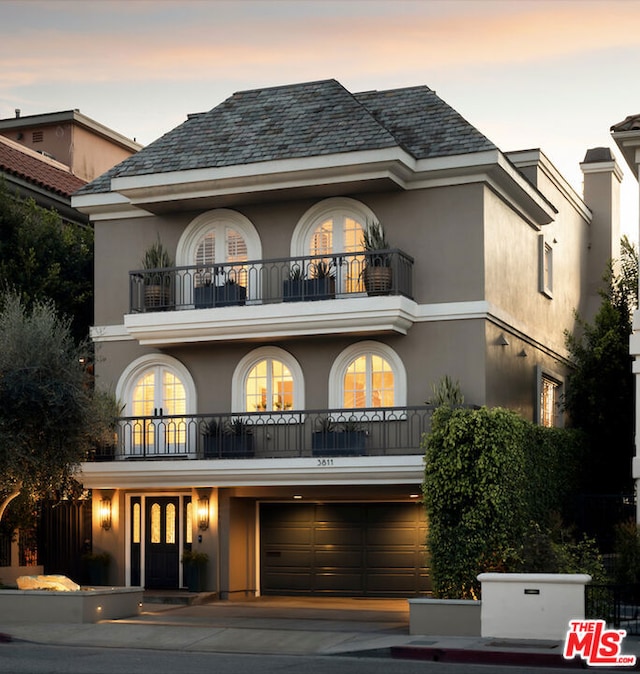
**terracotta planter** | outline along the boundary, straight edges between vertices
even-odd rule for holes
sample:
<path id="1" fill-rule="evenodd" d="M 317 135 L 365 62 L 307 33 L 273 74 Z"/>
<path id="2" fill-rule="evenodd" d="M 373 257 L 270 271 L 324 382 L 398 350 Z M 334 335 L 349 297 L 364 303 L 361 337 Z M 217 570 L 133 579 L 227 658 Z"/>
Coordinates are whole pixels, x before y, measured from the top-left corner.
<path id="1" fill-rule="evenodd" d="M 385 266 L 366 266 L 363 271 L 363 278 L 366 291 L 370 295 L 384 295 L 390 292 L 392 285 L 392 271 L 391 267 Z"/>

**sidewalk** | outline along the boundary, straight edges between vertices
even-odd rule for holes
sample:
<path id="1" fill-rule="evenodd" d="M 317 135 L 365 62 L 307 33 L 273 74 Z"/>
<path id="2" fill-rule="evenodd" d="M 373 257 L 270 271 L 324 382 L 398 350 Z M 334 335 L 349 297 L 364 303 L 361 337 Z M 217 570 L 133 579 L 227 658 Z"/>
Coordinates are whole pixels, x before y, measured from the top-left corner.
<path id="1" fill-rule="evenodd" d="M 409 614 L 406 600 L 381 599 L 303 598 L 269 597 L 244 602 L 222 601 L 189 606 L 174 604 L 144 603 L 140 616 L 92 624 L 4 624 L 0 615 L 0 632 L 9 635 L 11 639 L 54 645 L 232 653 L 377 656 L 442 661 L 565 667 L 583 667 L 579 660 L 569 662 L 562 659 L 562 642 L 546 641 L 493 639 L 476 637 L 409 636 Z M 623 653 L 640 655 L 640 639 L 626 638 Z"/>

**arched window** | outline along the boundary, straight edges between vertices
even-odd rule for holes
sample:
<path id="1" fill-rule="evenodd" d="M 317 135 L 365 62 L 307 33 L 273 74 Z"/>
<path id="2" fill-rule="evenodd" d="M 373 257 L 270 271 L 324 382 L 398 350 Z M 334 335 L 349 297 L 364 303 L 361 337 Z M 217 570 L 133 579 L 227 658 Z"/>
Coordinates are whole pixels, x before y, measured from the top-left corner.
<path id="1" fill-rule="evenodd" d="M 234 374 L 232 386 L 232 404 L 233 412 L 274 412 L 290 410 L 300 410 L 304 408 L 304 385 L 302 371 L 296 359 L 289 353 L 277 347 L 262 347 L 251 352 L 240 361 Z"/>
<path id="2" fill-rule="evenodd" d="M 142 357 L 130 364 L 121 377 L 116 388 L 116 398 L 125 401 L 124 416 L 134 418 L 124 423 L 121 429 L 123 436 L 125 454 L 143 456 L 181 454 L 195 451 L 191 437 L 192 433 L 187 415 L 193 413 L 196 407 L 195 385 L 188 371 L 179 361 L 164 355 L 153 355 Z"/>
<path id="3" fill-rule="evenodd" d="M 375 214 L 365 205 L 355 200 L 347 198 L 331 198 L 318 203 L 308 210 L 299 221 L 292 237 L 291 252 L 292 257 L 309 255 L 314 256 L 322 256 L 318 261 L 330 266 L 336 280 L 336 288 L 338 292 L 352 292 L 365 291 L 362 280 L 363 256 L 357 254 L 363 251 L 362 240 L 363 232 L 367 222 L 377 221 Z M 307 274 L 312 277 L 317 273 L 317 262 L 311 262 Z M 331 255 L 345 253 L 346 255 Z"/>
<path id="4" fill-rule="evenodd" d="M 406 405 L 406 373 L 403 363 L 395 351 L 385 344 L 373 341 L 363 341 L 350 346 L 339 355 L 331 368 L 329 382 L 329 407 L 343 409 L 364 408 L 397 407 Z"/>
<path id="5" fill-rule="evenodd" d="M 262 253 L 260 238 L 253 224 L 244 215 L 229 209 L 217 209 L 202 214 L 193 220 L 186 228 L 178 243 L 176 254 L 177 265 L 195 267 L 190 271 L 182 273 L 183 293 L 185 303 L 192 301 L 191 289 L 206 286 L 221 286 L 228 282 L 232 282 L 246 289 L 247 297 L 255 299 L 260 296 L 259 280 L 260 276 L 258 269 L 242 264 L 247 261 L 261 259 Z"/>

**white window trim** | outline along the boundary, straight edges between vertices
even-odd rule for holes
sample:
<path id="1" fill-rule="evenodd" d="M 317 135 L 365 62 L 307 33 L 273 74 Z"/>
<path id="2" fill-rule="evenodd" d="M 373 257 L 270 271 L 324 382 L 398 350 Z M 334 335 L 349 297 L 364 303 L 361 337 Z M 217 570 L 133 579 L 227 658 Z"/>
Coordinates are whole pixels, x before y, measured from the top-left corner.
<path id="1" fill-rule="evenodd" d="M 309 254 L 309 247 L 312 234 L 321 222 L 331 217 L 342 215 L 354 218 L 364 226 L 369 222 L 378 221 L 377 217 L 369 207 L 357 200 L 345 197 L 328 198 L 317 203 L 306 211 L 298 222 L 294 230 L 291 241 L 291 257 L 305 256 Z M 342 251 L 336 250 L 336 254 Z"/>
<path id="2" fill-rule="evenodd" d="M 407 403 L 407 383 L 406 370 L 400 357 L 391 347 L 383 343 L 370 340 L 355 343 L 343 350 L 335 360 L 331 368 L 329 376 L 329 409 L 343 409 L 344 391 L 344 376 L 349 365 L 357 357 L 370 354 L 380 356 L 388 362 L 394 374 L 394 407 L 404 407 Z"/>
<path id="3" fill-rule="evenodd" d="M 279 347 L 265 346 L 252 350 L 240 360 L 234 372 L 232 382 L 232 413 L 237 414 L 247 413 L 245 406 L 246 398 L 245 381 L 248 374 L 257 363 L 269 358 L 281 361 L 290 371 L 293 381 L 293 403 L 292 412 L 298 411 L 303 412 L 305 403 L 303 370 L 293 355 Z M 270 414 L 277 414 L 276 410 Z"/>
<path id="4" fill-rule="evenodd" d="M 553 247 L 543 233 L 538 236 L 539 281 L 539 291 L 546 296 L 553 299 Z M 545 274 L 545 263 L 547 255 L 546 254 L 547 248 L 549 251 L 549 266 L 548 283 L 547 280 L 547 274 Z"/>
<path id="5" fill-rule="evenodd" d="M 214 226 L 223 225 L 231 227 L 243 235 L 247 246 L 248 260 L 262 260 L 262 249 L 260 237 L 255 227 L 247 217 L 236 211 L 229 209 L 216 209 L 201 214 L 191 221 L 182 234 L 178 242 L 176 252 L 176 260 L 177 266 L 193 266 L 197 247 L 202 237 Z"/>
<path id="6" fill-rule="evenodd" d="M 125 404 L 124 416 L 131 416 L 131 402 L 133 389 L 142 374 L 148 370 L 158 366 L 164 367 L 174 372 L 181 381 L 185 389 L 186 401 L 186 415 L 194 414 L 197 409 L 197 393 L 194 381 L 188 369 L 178 360 L 164 354 L 149 354 L 140 357 L 128 365 L 120 376 L 116 388 L 116 399 Z"/>
<path id="7" fill-rule="evenodd" d="M 553 427 L 558 428 L 564 427 L 564 420 L 561 408 L 561 397 L 564 390 L 564 377 L 553 371 L 538 365 L 536 368 L 536 388 L 535 411 L 535 419 L 537 424 L 542 426 L 542 407 L 541 403 L 542 387 L 543 378 L 557 383 L 557 395 L 555 415 L 555 422 Z"/>

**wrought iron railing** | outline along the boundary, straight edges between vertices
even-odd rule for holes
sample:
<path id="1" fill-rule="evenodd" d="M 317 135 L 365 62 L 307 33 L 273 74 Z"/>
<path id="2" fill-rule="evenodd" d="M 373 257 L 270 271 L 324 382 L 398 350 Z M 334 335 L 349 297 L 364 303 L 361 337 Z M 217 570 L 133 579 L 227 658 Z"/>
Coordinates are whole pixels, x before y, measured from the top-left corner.
<path id="1" fill-rule="evenodd" d="M 90 460 L 103 461 L 124 459 L 219 458 L 278 458 L 301 457 L 375 456 L 423 453 L 421 443 L 423 436 L 430 428 L 433 406 L 428 406 L 381 408 L 259 412 L 236 414 L 169 415 L 142 417 L 123 417 L 118 420 L 117 442 L 115 446 L 101 449 L 91 456 Z"/>
<path id="2" fill-rule="evenodd" d="M 132 313 L 304 301 L 371 295 L 403 295 L 412 298 L 412 279 L 413 259 L 398 249 L 374 252 L 346 253 L 205 265 L 198 265 L 146 270 L 130 271 L 130 309 Z"/>
<path id="3" fill-rule="evenodd" d="M 585 588 L 585 617 L 592 619 L 603 619 L 611 627 L 618 629 L 625 629 L 628 635 L 640 635 L 640 585 L 596 584 L 587 584 Z"/>

